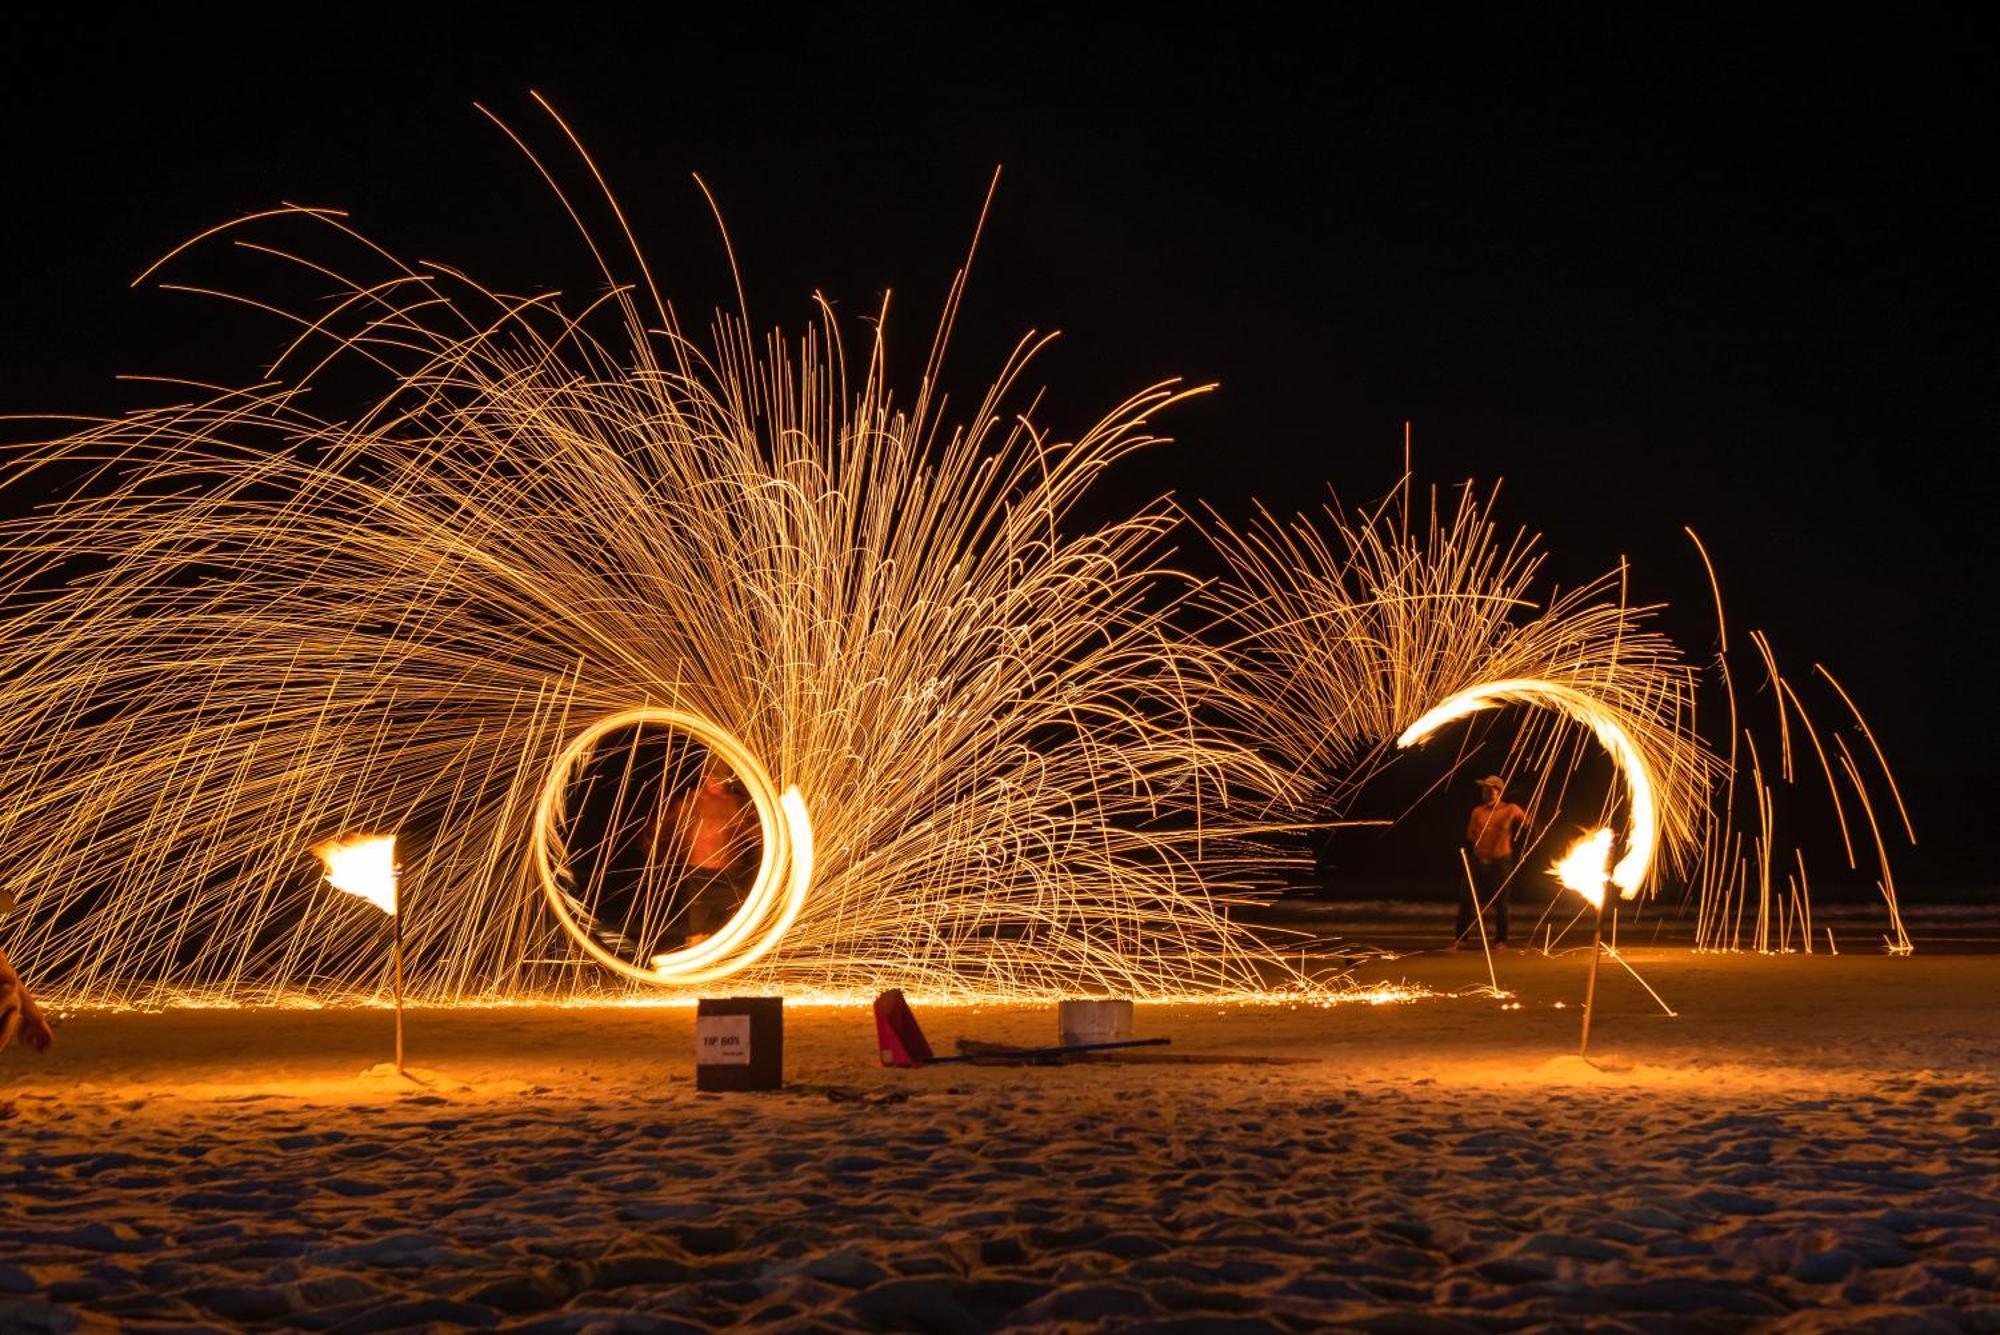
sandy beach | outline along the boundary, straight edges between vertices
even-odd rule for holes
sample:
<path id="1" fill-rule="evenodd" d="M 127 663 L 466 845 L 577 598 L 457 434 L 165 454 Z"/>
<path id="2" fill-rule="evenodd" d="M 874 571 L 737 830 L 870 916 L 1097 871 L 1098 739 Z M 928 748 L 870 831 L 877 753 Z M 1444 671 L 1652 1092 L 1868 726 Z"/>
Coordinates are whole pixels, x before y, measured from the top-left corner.
<path id="1" fill-rule="evenodd" d="M 308 1329 L 345 1332 L 489 1327 L 525 1331 L 1093 1329 L 1281 1332 L 1337 1325 L 1376 1330 L 2000 1330 L 2000 956 L 1974 954 L 1757 958 L 1632 949 L 1631 960 L 1681 1013 L 1670 1019 L 1614 966 L 1603 975 L 1591 1067 L 1573 1057 L 1585 956 L 1513 951 L 1495 962 L 1507 999 L 1478 994 L 1487 966 L 1478 952 L 1372 963 L 1365 979 L 1420 983 L 1442 995 L 1408 1004 L 1317 1007 L 1141 1006 L 1138 1033 L 1172 1038 L 1171 1054 L 1307 1058 L 1282 1065 L 1134 1064 L 882 1070 L 865 1006 L 791 1006 L 787 1018 L 787 1090 L 767 1095 L 701 1095 L 693 1087 L 688 1007 L 412 1011 L 409 1058 L 427 1085 L 386 1074 L 391 1019 L 385 1010 L 88 1012 L 65 1017 L 52 1054 L 0 1056 L 0 1328 L 7 1331 Z M 962 1036 L 1029 1043 L 1053 1038 L 1053 1007 L 919 1009 L 940 1051 Z"/>

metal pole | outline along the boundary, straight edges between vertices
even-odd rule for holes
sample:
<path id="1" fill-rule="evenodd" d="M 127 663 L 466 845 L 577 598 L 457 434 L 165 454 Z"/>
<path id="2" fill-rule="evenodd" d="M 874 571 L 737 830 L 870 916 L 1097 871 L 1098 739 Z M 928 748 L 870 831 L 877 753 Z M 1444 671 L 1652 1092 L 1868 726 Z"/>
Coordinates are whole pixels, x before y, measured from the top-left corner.
<path id="1" fill-rule="evenodd" d="M 395 1063 L 398 1076 L 404 1075 L 403 983 L 403 958 L 400 895 L 396 913 L 392 914 L 393 962 L 395 1016 Z"/>
<path id="2" fill-rule="evenodd" d="M 1599 961 L 1602 953 L 1603 931 L 1603 906 L 1600 902 L 1596 916 L 1593 940 L 1593 949 L 1582 1021 L 1579 1054 L 1579 1058 L 1587 1058 L 1588 1043 Z M 1606 899 L 1611 894 L 1611 886 L 1607 884 L 1604 891 Z"/>

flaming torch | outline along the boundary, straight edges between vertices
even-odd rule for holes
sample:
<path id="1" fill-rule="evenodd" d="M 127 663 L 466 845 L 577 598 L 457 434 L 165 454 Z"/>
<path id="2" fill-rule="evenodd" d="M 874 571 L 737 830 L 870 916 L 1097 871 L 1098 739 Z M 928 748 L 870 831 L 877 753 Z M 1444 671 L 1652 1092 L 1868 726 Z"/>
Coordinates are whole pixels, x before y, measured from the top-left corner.
<path id="1" fill-rule="evenodd" d="M 395 1015 L 395 1065 L 398 1076 L 404 1075 L 403 995 L 403 963 L 398 892 L 398 869 L 394 860 L 394 835 L 351 835 L 323 842 L 312 850 L 326 868 L 325 880 L 336 889 L 363 898 L 389 916 L 392 928 L 393 984 Z"/>
<path id="2" fill-rule="evenodd" d="M 1592 954 L 1582 1018 L 1579 1057 L 1586 1058 L 1597 974 L 1602 951 L 1604 910 L 1608 888 L 1615 882 L 1611 859 L 1614 835 L 1610 828 L 1602 827 L 1579 838 L 1550 870 L 1560 884 L 1582 896 L 1595 910 Z"/>

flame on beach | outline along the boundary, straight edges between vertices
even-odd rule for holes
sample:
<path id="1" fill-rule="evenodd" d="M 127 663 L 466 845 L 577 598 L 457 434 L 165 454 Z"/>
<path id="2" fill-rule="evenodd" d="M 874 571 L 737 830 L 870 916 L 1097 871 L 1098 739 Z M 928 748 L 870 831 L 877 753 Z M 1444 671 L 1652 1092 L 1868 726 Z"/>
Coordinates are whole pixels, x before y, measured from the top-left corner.
<path id="1" fill-rule="evenodd" d="M 326 841 L 314 847 L 313 852 L 325 865 L 325 880 L 336 889 L 366 900 L 391 916 L 398 912 L 397 889 L 397 871 L 394 854 L 395 836 L 353 835 Z"/>
<path id="2" fill-rule="evenodd" d="M 1595 908 L 1604 908 L 1605 886 L 1612 876 L 1611 857 L 1614 835 L 1610 827 L 1601 827 L 1578 838 L 1561 858 L 1549 868 L 1550 872 L 1562 886 L 1579 894 Z"/>

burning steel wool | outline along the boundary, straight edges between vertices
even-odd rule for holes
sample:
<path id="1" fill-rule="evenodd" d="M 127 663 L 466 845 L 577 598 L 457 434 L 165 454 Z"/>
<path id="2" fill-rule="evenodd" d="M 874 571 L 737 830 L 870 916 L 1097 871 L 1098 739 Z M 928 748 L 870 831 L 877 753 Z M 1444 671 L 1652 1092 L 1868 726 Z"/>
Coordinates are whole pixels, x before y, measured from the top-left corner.
<path id="1" fill-rule="evenodd" d="M 1654 609 L 1628 605 L 1622 570 L 1544 602 L 1535 593 L 1542 555 L 1525 532 L 1504 540 L 1469 485 L 1445 511 L 1432 498 L 1427 518 L 1413 527 L 1408 479 L 1382 507 L 1356 516 L 1332 504 L 1322 516 L 1281 521 L 1266 513 L 1244 532 L 1216 522 L 1213 535 L 1230 577 L 1204 601 L 1247 678 L 1239 732 L 1283 758 L 1317 806 L 1341 809 L 1399 750 L 1423 743 L 1458 721 L 1511 704 L 1538 712 L 1518 733 L 1502 768 L 1536 771 L 1539 794 L 1555 775 L 1554 807 L 1560 808 L 1584 744 L 1597 744 L 1614 762 L 1620 787 L 1604 797 L 1603 818 L 1576 838 L 1548 873 L 1599 907 L 1609 883 L 1628 901 L 1656 888 L 1668 872 L 1682 879 L 1694 909 L 1698 947 L 1812 948 L 1804 853 L 1791 849 L 1799 873 L 1774 894 L 1772 865 L 1782 859 L 1755 735 L 1740 720 L 1724 624 L 1716 670 L 1726 696 L 1728 733 L 1718 747 L 1697 728 L 1695 702 L 1702 680 L 1674 645 L 1646 624 Z M 1765 638 L 1752 633 L 1777 702 L 1783 783 L 1794 782 L 1792 721 L 1796 719 L 1819 759 L 1852 871 L 1860 868 L 1843 798 L 1857 803 L 1872 837 L 1892 952 L 1907 952 L 1887 847 L 1869 790 L 1844 737 L 1834 734 L 1844 786 L 1799 695 L 1780 674 Z M 1838 691 L 1892 796 L 1896 790 L 1886 760 L 1852 699 Z M 1756 805 L 1750 839 L 1740 832 L 1739 757 L 1747 757 Z M 1753 904 L 1752 937 L 1745 939 L 1744 913 Z"/>
<path id="2" fill-rule="evenodd" d="M 1696 845 L 1698 815 L 1717 767 L 1692 727 L 1693 674 L 1670 642 L 1644 624 L 1648 609 L 1628 607 L 1611 576 L 1540 605 L 1533 594 L 1542 556 L 1525 534 L 1502 544 L 1481 501 L 1466 487 L 1453 510 L 1411 532 L 1407 494 L 1359 518 L 1330 508 L 1331 534 L 1307 517 L 1286 524 L 1266 515 L 1244 533 L 1219 526 L 1218 545 L 1232 576 L 1213 602 L 1220 624 L 1250 667 L 1264 712 L 1242 714 L 1240 724 L 1282 755 L 1316 795 L 1335 806 L 1346 802 L 1398 749 L 1417 745 L 1455 721 L 1511 703 L 1536 707 L 1558 726 L 1526 732 L 1544 774 L 1567 775 L 1575 768 L 1576 727 L 1610 753 L 1623 779 L 1628 849 L 1614 878 L 1628 897 L 1646 886 L 1661 855 L 1678 868 Z"/>
<path id="3" fill-rule="evenodd" d="M 1587 690 L 1542 679 L 1511 679 L 1486 683 L 1463 690 L 1425 714 L 1397 737 L 1398 748 L 1419 744 L 1447 723 L 1508 703 L 1525 703 L 1552 708 L 1589 729 L 1615 760 L 1626 785 L 1628 818 L 1627 852 L 1613 866 L 1608 862 L 1609 844 L 1605 844 L 1604 876 L 1599 878 L 1599 901 L 1605 879 L 1618 886 L 1624 899 L 1636 898 L 1651 878 L 1661 816 L 1654 762 L 1640 747 L 1618 712 Z M 1609 834 L 1602 829 L 1578 842 L 1580 847 Z"/>
<path id="4" fill-rule="evenodd" d="M 884 321 L 852 356 L 832 315 L 791 343 L 720 317 L 705 344 L 682 331 L 638 254 L 586 310 L 488 291 L 448 268 L 389 259 L 329 209 L 285 208 L 216 231 L 321 281 L 343 273 L 332 301 L 298 313 L 265 382 L 100 422 L 11 454 L 8 482 L 62 498 L 0 533 L 9 629 L 0 653 L 0 750 L 13 790 L 0 819 L 0 879 L 23 890 L 15 953 L 66 1001 L 374 996 L 385 981 L 376 927 L 314 889 L 308 849 L 344 829 L 393 829 L 424 905 L 406 926 L 410 992 L 429 1001 L 590 994 L 737 975 L 744 986 L 865 991 L 885 983 L 961 998 L 1106 991 L 1137 997 L 1255 991 L 1302 980 L 1222 909 L 1269 864 L 1249 843 L 1284 773 L 1201 722 L 1235 693 L 1222 658 L 1173 629 L 1180 580 L 1164 563 L 1165 504 L 1092 528 L 1072 516 L 1098 476 L 1155 440 L 1152 420 L 1191 389 L 1146 388 L 1067 439 L 1034 423 L 1015 389 L 1044 338 L 1025 339 L 969 414 L 947 418 L 938 377 L 957 287 L 915 393 L 900 398 L 885 379 Z M 579 865 L 605 837 L 584 816 L 617 756 L 669 734 L 726 764 L 754 799 L 765 861 L 721 928 L 650 946 L 593 921 L 602 876 Z M 382 385 L 357 412 L 318 416 L 313 393 L 336 374 Z"/>
<path id="5" fill-rule="evenodd" d="M 1393 753 L 1476 713 L 1520 703 L 1545 720 L 1520 734 L 1562 784 L 1594 741 L 1622 776 L 1599 828 L 1574 852 L 1631 898 L 1675 872 L 1698 886 L 1702 944 L 1736 943 L 1754 869 L 1759 947 L 1811 928 L 1803 878 L 1777 900 L 1769 816 L 1747 851 L 1732 829 L 1738 728 L 1732 684 L 1726 760 L 1693 727 L 1696 675 L 1611 578 L 1537 605 L 1533 543 L 1500 540 L 1473 494 L 1412 533 L 1409 501 L 1362 517 L 1216 528 L 1229 579 L 1204 591 L 1167 562 L 1180 514 L 1164 501 L 1090 527 L 1078 507 L 1105 472 L 1156 441 L 1157 415 L 1199 389 L 1158 383 L 1067 439 L 1037 424 L 1020 385 L 1045 337 L 1024 338 L 968 413 L 947 412 L 940 373 L 964 278 L 953 285 L 922 373 L 906 396 L 889 384 L 886 305 L 854 358 L 830 305 L 801 337 L 758 336 L 740 314 L 695 337 L 673 315 L 609 191 L 562 206 L 606 213 L 628 261 L 583 229 L 607 290 L 582 306 L 491 291 L 444 265 L 400 262 L 331 209 L 286 207 L 217 228 L 155 266 L 170 276 L 191 247 L 229 240 L 321 288 L 296 303 L 240 298 L 285 320 L 287 337 L 263 380 L 77 428 L 8 453 L 5 484 L 59 498 L 0 530 L 0 757 L 13 783 L 0 819 L 0 881 L 21 893 L 15 954 L 63 1002 L 339 1000 L 380 994 L 387 978 L 376 927 L 315 887 L 309 852 L 345 830 L 394 829 L 424 909 L 397 924 L 411 993 L 430 1002 L 612 995 L 713 983 L 851 996 L 889 985 L 962 1000 L 1101 993 L 1149 998 L 1337 991 L 1229 917 L 1284 857 L 1268 840 L 1348 798 Z M 1862 792 L 1889 905 L 1895 899 L 1880 827 Z M 1838 771 L 1798 708 L 1838 803 Z M 1834 737 L 1845 779 L 1864 788 L 1846 740 Z"/>

